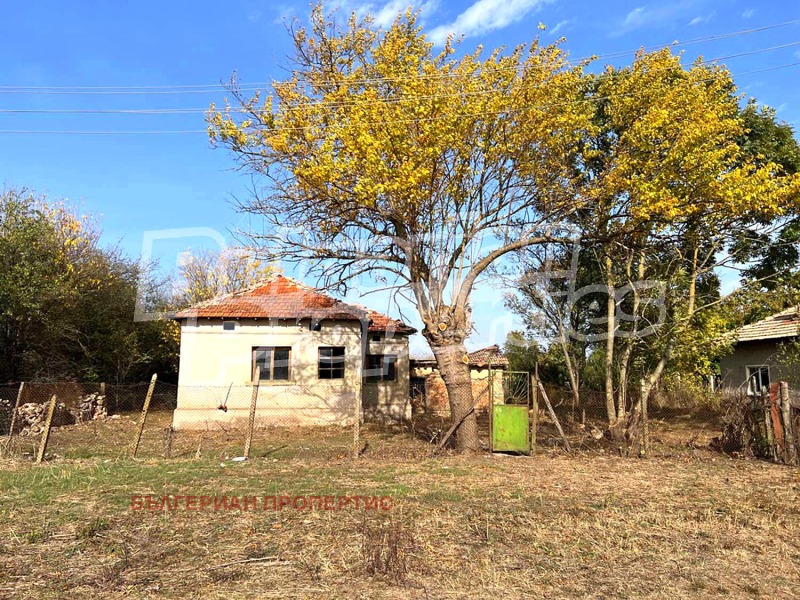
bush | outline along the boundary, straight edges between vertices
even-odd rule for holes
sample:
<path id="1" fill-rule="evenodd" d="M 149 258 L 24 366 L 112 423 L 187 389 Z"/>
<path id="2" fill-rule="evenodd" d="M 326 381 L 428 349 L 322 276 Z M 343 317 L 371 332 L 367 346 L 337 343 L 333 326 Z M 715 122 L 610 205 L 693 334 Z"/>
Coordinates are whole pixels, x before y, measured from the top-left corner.
<path id="1" fill-rule="evenodd" d="M 722 403 L 721 394 L 710 391 L 707 383 L 698 378 L 673 376 L 664 379 L 659 387 L 655 391 L 651 397 L 651 405 L 657 409 L 687 409 L 699 412 L 705 411 L 717 413 L 721 411 Z"/>

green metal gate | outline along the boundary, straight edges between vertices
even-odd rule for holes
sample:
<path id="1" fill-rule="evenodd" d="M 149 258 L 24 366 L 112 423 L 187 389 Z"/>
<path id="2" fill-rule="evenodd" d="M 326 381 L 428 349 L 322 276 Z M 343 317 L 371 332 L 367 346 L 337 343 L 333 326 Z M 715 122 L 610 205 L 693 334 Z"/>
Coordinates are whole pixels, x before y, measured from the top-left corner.
<path id="1" fill-rule="evenodd" d="M 531 454 L 531 432 L 530 409 L 532 393 L 529 374 L 525 372 L 490 370 L 488 383 L 490 403 L 489 410 L 490 438 L 490 449 L 494 452 L 515 452 Z"/>

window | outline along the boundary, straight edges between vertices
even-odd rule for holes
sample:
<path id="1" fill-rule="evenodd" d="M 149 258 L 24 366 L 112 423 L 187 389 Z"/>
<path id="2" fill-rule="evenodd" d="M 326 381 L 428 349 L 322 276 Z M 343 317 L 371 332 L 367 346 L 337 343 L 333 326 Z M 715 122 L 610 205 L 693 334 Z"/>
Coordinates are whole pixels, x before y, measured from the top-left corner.
<path id="1" fill-rule="evenodd" d="M 769 367 L 765 365 L 759 365 L 757 366 L 750 366 L 746 367 L 747 379 L 747 391 L 748 395 L 760 395 L 768 393 L 770 384 Z"/>
<path id="2" fill-rule="evenodd" d="M 284 381 L 289 380 L 290 373 L 291 351 L 291 347 L 256 347 L 252 349 L 252 372 L 255 374 L 256 367 L 260 367 L 260 381 Z"/>
<path id="3" fill-rule="evenodd" d="M 320 347 L 318 358 L 318 375 L 319 379 L 342 379 L 344 376 L 344 367 L 345 347 Z"/>
<path id="4" fill-rule="evenodd" d="M 366 355 L 366 368 L 364 374 L 365 382 L 370 383 L 385 381 L 395 381 L 396 377 L 396 367 L 397 355 Z"/>
<path id="5" fill-rule="evenodd" d="M 223 321 L 223 330 L 226 331 L 234 331 L 236 327 L 236 322 L 234 321 Z"/>
<path id="6" fill-rule="evenodd" d="M 381 342 L 381 338 L 380 334 L 376 334 L 371 336 L 371 341 L 374 342 Z"/>

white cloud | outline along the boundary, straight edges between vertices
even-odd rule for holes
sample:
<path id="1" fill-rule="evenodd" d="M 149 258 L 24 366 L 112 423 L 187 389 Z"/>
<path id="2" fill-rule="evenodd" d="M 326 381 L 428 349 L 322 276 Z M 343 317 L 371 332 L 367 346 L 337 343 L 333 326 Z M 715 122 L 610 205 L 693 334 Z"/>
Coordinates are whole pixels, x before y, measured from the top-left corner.
<path id="1" fill-rule="evenodd" d="M 755 14 L 756 13 L 755 9 L 749 8 L 742 13 L 742 18 L 747 19 L 748 19 L 752 18 Z"/>
<path id="2" fill-rule="evenodd" d="M 696 10 L 698 2 L 694 0 L 682 0 L 674 3 L 656 5 L 648 7 L 640 6 L 628 12 L 618 28 L 611 35 L 621 35 L 637 29 L 652 26 L 660 26 L 677 19 L 686 17 L 686 13 Z M 691 23 L 695 25 L 713 17 L 713 13 L 705 17 L 696 17 L 702 20 Z"/>
<path id="3" fill-rule="evenodd" d="M 555 35 L 560 31 L 561 31 L 570 24 L 571 24 L 572 20 L 568 19 L 567 20 L 563 20 L 557 23 L 549 32 L 550 34 Z"/>
<path id="4" fill-rule="evenodd" d="M 437 44 L 442 44 L 451 33 L 457 36 L 471 37 L 506 27 L 521 20 L 534 10 L 549 2 L 551 0 L 478 0 L 464 11 L 451 23 L 435 27 L 427 35 L 428 39 Z"/>
<path id="5" fill-rule="evenodd" d="M 421 11 L 420 21 L 424 22 L 424 18 L 433 14 L 438 6 L 438 0 L 426 0 L 418 3 L 413 0 L 390 0 L 386 2 L 374 2 L 358 0 L 335 0 L 325 4 L 326 9 L 333 9 L 348 13 L 354 12 L 362 17 L 369 13 L 378 27 L 386 28 L 390 26 L 399 14 L 404 13 L 410 8 L 414 12 Z"/>
<path id="6" fill-rule="evenodd" d="M 629 12 L 622 24 L 622 28 L 637 28 L 647 23 L 649 19 L 647 11 L 644 7 L 637 7 Z"/>
<path id="7" fill-rule="evenodd" d="M 689 26 L 695 26 L 711 21 L 714 16 L 714 12 L 704 16 L 698 16 L 694 18 L 689 22 Z"/>
<path id="8" fill-rule="evenodd" d="M 389 27 L 394 21 L 399 13 L 403 13 L 410 8 L 414 11 L 420 10 L 423 17 L 426 15 L 430 16 L 435 10 L 438 4 L 438 0 L 431 0 L 415 5 L 407 0 L 392 0 L 381 7 L 374 6 L 369 11 L 372 15 L 377 25 L 381 27 Z"/>

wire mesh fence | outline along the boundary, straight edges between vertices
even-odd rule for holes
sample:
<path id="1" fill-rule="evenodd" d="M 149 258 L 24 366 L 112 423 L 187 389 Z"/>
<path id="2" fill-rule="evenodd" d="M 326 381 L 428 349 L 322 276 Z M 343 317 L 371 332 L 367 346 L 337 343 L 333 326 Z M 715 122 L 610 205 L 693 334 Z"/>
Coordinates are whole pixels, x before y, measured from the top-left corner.
<path id="1" fill-rule="evenodd" d="M 499 372 L 463 388 L 459 418 L 452 418 L 447 388 L 430 385 L 417 390 L 413 399 L 382 405 L 381 418 L 359 388 L 273 385 L 181 386 L 156 381 L 138 444 L 137 457 L 147 459 L 232 459 L 243 456 L 250 434 L 250 458 L 276 460 L 287 458 L 330 460 L 366 454 L 428 456 L 455 446 L 458 436 L 474 424 L 477 445 L 485 451 L 499 449 L 493 443 L 497 426 L 490 406 L 511 406 L 523 408 L 530 453 L 571 451 L 617 453 L 635 450 L 640 430 L 627 423 L 621 440 L 611 438 L 605 395 L 599 391 L 583 391 L 578 398 L 568 388 L 545 385 L 541 392 L 529 374 Z M 0 442 L 0 449 L 14 456 L 31 459 L 37 455 L 50 398 L 57 396 L 46 457 L 119 459 L 129 457 L 138 436 L 150 383 L 123 384 L 71 383 L 29 383 L 0 386 L 0 436 L 14 435 Z M 659 388 L 650 395 L 648 421 L 652 456 L 667 456 L 704 451 L 728 451 L 722 432 L 731 430 L 733 400 L 720 393 L 703 395 L 677 394 Z M 800 407 L 791 406 L 785 422 L 800 432 Z M 767 458 L 791 451 L 786 445 L 748 454 Z M 762 407 L 751 419 L 762 428 L 773 415 Z M 630 421 L 635 414 L 636 392 L 629 392 L 626 413 Z"/>

